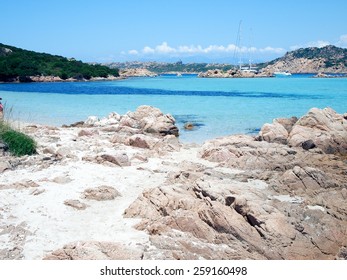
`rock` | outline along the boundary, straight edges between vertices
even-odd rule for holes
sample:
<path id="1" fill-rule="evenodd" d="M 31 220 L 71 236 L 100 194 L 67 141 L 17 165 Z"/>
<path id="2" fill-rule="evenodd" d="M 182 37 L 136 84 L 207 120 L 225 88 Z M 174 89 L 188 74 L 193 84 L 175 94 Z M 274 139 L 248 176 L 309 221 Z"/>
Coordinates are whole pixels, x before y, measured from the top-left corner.
<path id="1" fill-rule="evenodd" d="M 94 134 L 93 132 L 89 130 L 83 130 L 85 129 L 81 130 L 78 132 L 78 137 L 87 136 L 88 136 L 88 137 L 93 135 Z"/>
<path id="2" fill-rule="evenodd" d="M 73 157 L 71 149 L 68 147 L 60 147 L 56 152 L 57 156 L 61 158 L 68 157 L 70 158 Z"/>
<path id="3" fill-rule="evenodd" d="M 86 199 L 96 200 L 100 201 L 107 200 L 112 200 L 119 196 L 120 196 L 120 194 L 115 188 L 108 186 L 99 186 L 101 187 L 93 188 L 89 188 L 85 190 L 84 191 L 82 197 Z"/>
<path id="4" fill-rule="evenodd" d="M 87 241 L 80 241 L 65 245 L 62 249 L 58 249 L 47 255 L 42 259 L 47 260 L 138 260 L 142 259 L 143 251 L 139 249 L 135 249 L 118 243 L 109 242 Z"/>
<path id="5" fill-rule="evenodd" d="M 11 169 L 12 168 L 11 164 L 7 161 L 0 161 L 0 174 L 7 170 Z"/>
<path id="6" fill-rule="evenodd" d="M 78 210 L 85 210 L 88 206 L 88 205 L 78 200 L 75 200 L 71 199 L 69 200 L 65 200 L 64 203 L 66 206 L 69 206 Z"/>
<path id="7" fill-rule="evenodd" d="M 308 150 L 312 149 L 316 147 L 315 143 L 311 140 L 307 140 L 302 143 L 302 147 L 304 150 Z"/>
<path id="8" fill-rule="evenodd" d="M 123 77 L 154 77 L 158 75 L 153 72 L 152 72 L 145 68 L 131 68 L 127 69 L 122 69 L 120 72 L 120 76 Z"/>
<path id="9" fill-rule="evenodd" d="M 83 127 L 85 125 L 84 121 L 79 121 L 74 123 L 73 123 L 69 125 L 62 125 L 63 128 L 74 127 Z"/>
<path id="10" fill-rule="evenodd" d="M 188 130 L 192 130 L 194 128 L 194 124 L 189 122 L 184 124 L 184 129 Z"/>
<path id="11" fill-rule="evenodd" d="M 326 108 L 322 110 L 314 108 L 308 112 L 308 114 L 300 118 L 294 126 L 288 138 L 288 143 L 292 146 L 301 146 L 303 142 L 309 140 L 313 141 L 316 146 L 324 151 L 325 153 L 332 154 L 339 153 L 337 154 L 347 155 L 347 122 L 342 115 L 338 114 L 333 110 L 329 108 Z"/>
<path id="12" fill-rule="evenodd" d="M 119 122 L 120 121 L 122 116 L 119 114 L 115 112 L 111 112 L 108 116 L 107 118 L 109 119 L 113 119 Z"/>
<path id="13" fill-rule="evenodd" d="M 0 150 L 7 151 L 8 149 L 8 145 L 7 144 L 0 141 Z"/>
<path id="14" fill-rule="evenodd" d="M 111 143 L 125 144 L 128 143 L 128 136 L 126 134 L 116 133 L 115 133 L 110 140 Z"/>
<path id="15" fill-rule="evenodd" d="M 287 142 L 288 135 L 288 131 L 281 124 L 277 122 L 273 122 L 273 124 L 264 124 L 259 134 L 262 140 L 269 142 L 275 143 L 286 144 Z"/>
<path id="16" fill-rule="evenodd" d="M 290 118 L 277 118 L 273 121 L 281 125 L 287 130 L 288 134 L 290 133 L 293 127 L 298 120 L 298 118 L 294 116 Z"/>
<path id="17" fill-rule="evenodd" d="M 103 118 L 99 121 L 95 123 L 95 125 L 100 126 L 113 126 L 119 124 L 120 119 L 121 121 L 122 116 L 115 112 L 111 112 L 106 118 Z"/>
<path id="18" fill-rule="evenodd" d="M 65 175 L 61 175 L 63 176 L 58 176 L 52 179 L 52 182 L 54 182 L 58 184 L 67 184 L 71 182 L 72 180 L 69 176 Z"/>
<path id="19" fill-rule="evenodd" d="M 138 122 L 137 122 L 133 119 L 127 115 L 126 115 L 122 117 L 119 123 L 120 125 L 120 126 L 124 127 L 125 126 L 137 129 L 140 129 L 140 126 Z"/>
<path id="20" fill-rule="evenodd" d="M 85 122 L 84 120 L 84 125 L 87 126 L 94 126 L 99 120 L 100 119 L 96 116 L 89 116 Z"/>
<path id="21" fill-rule="evenodd" d="M 131 146 L 146 149 L 152 149 L 158 141 L 151 137 L 146 135 L 140 134 L 136 134 L 128 138 L 128 144 Z"/>
<path id="22" fill-rule="evenodd" d="M 341 247 L 336 257 L 337 260 L 347 260 L 347 246 L 345 247 Z"/>
<path id="23" fill-rule="evenodd" d="M 347 155 L 347 122 L 342 115 L 338 114 L 333 110 L 329 108 L 322 109 L 313 108 L 307 114 L 296 121 L 295 117 L 288 119 L 275 119 L 272 124 L 265 124 L 262 128 L 259 134 L 259 139 L 272 143 L 280 143 L 295 147 L 302 147 L 305 149 L 313 149 L 313 144 L 324 152 L 330 154 L 336 154 Z"/>
<path id="24" fill-rule="evenodd" d="M 144 132 L 158 134 L 165 136 L 166 135 L 173 135 L 178 136 L 178 129 L 175 125 L 175 120 L 172 116 L 168 114 L 164 115 L 159 109 L 151 106 L 139 106 L 135 112 L 128 113 L 128 116 L 136 122 L 135 128 L 141 128 Z"/>
<path id="25" fill-rule="evenodd" d="M 200 151 L 200 154 L 202 158 L 215 162 L 219 162 L 226 166 L 240 169 L 251 170 L 285 170 L 294 166 L 295 166 L 295 155 L 296 151 L 284 145 L 275 143 L 269 143 L 265 141 L 256 141 L 253 137 L 245 135 L 233 135 L 227 137 L 219 138 L 205 142 Z"/>
<path id="26" fill-rule="evenodd" d="M 205 72 L 198 73 L 198 77 L 211 78 L 244 78 L 265 77 L 271 77 L 272 75 L 270 72 L 266 71 L 262 71 L 258 73 L 254 72 L 245 71 L 241 71 L 238 69 L 232 69 L 225 71 L 224 71 L 220 69 L 216 69 L 212 70 L 209 70 Z"/>
<path id="27" fill-rule="evenodd" d="M 41 151 L 45 154 L 57 155 L 56 154 L 56 153 L 53 147 L 46 147 Z"/>
<path id="28" fill-rule="evenodd" d="M 118 152 L 111 155 L 107 154 L 104 154 L 100 156 L 103 161 L 111 162 L 112 163 L 122 167 L 131 165 L 128 155 L 124 152 Z"/>
<path id="29" fill-rule="evenodd" d="M 37 188 L 33 189 L 31 192 L 30 190 L 30 194 L 36 196 L 41 194 L 46 191 L 44 190 L 46 189 L 40 189 Z"/>

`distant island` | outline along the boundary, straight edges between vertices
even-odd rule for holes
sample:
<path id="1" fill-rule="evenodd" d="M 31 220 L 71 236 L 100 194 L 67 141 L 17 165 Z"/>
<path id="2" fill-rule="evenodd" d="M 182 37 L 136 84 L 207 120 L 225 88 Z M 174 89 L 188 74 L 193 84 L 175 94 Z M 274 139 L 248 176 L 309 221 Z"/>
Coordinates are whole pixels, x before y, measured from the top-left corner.
<path id="1" fill-rule="evenodd" d="M 307 73 L 347 73 L 347 49 L 338 47 L 331 45 L 320 48 L 315 47 L 303 48 L 288 52 L 284 56 L 268 62 L 253 64 L 254 68 L 258 69 L 259 73 L 258 77 L 272 76 L 274 72 Z M 187 63 L 185 64 L 180 61 L 174 63 L 158 62 L 115 62 L 102 64 L 111 68 L 128 69 L 137 69 L 135 68 L 146 69 L 154 74 L 173 73 L 200 73 L 201 76 L 218 77 L 249 77 L 253 75 L 250 73 L 243 74 L 237 71 L 239 65 L 216 63 Z"/>
<path id="2" fill-rule="evenodd" d="M 146 69 L 151 72 L 157 74 L 163 74 L 170 73 L 174 74 L 181 73 L 198 73 L 203 72 L 209 70 L 213 70 L 217 68 L 222 70 L 227 71 L 234 68 L 235 66 L 231 64 L 223 63 L 184 63 L 181 61 L 171 63 L 167 62 L 150 62 L 133 61 L 129 62 L 117 62 L 105 63 L 101 65 L 107 66 L 111 68 L 116 68 L 121 70 L 130 69 Z"/>
<path id="3" fill-rule="evenodd" d="M 5 45 L 0 43 L 0 82 L 21 82 L 44 81 L 72 81 L 98 79 L 110 79 L 119 77 L 119 73 L 118 69 L 112 69 L 108 67 L 100 65 L 93 65 L 76 60 L 73 58 L 67 58 L 60 56 L 26 50 L 11 46 Z"/>
<path id="4" fill-rule="evenodd" d="M 256 71 L 239 71 L 239 65 L 216 63 L 184 63 L 180 61 L 174 63 L 158 62 L 116 62 L 100 64 L 101 63 L 84 63 L 73 58 L 67 58 L 60 56 L 26 50 L 11 46 L 0 44 L 0 82 L 43 82 L 66 81 L 107 80 L 117 79 L 123 77 L 150 77 L 166 73 L 179 75 L 183 73 L 192 73 L 199 74 L 200 77 L 220 78 L 243 77 L 271 77 L 276 72 L 303 73 L 316 73 L 318 77 L 330 76 L 321 73 L 347 73 L 347 49 L 330 45 L 320 48 L 315 47 L 303 48 L 294 51 L 288 52 L 282 57 L 273 60 L 268 62 L 252 65 Z"/>
<path id="5" fill-rule="evenodd" d="M 315 47 L 303 48 L 294 51 L 288 52 L 282 57 L 276 59 L 269 62 L 257 65 L 262 69 L 263 72 L 268 72 L 285 71 L 293 73 L 347 73 L 347 48 L 341 48 L 331 45 L 320 48 Z"/>

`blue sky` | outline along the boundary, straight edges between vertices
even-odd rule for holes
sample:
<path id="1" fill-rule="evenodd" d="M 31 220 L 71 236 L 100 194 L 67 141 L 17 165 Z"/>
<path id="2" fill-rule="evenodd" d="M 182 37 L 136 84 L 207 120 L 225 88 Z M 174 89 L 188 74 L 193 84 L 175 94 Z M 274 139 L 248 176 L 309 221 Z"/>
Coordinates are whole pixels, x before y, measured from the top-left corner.
<path id="1" fill-rule="evenodd" d="M 347 0 L 328 1 L 308 0 L 275 1 L 271 0 L 254 1 L 210 0 L 176 0 L 172 1 L 158 0 L 96 0 L 62 0 L 58 1 L 42 0 L 0 0 L 0 42 L 26 49 L 71 57 L 89 62 L 101 62 L 143 60 L 198 62 L 233 62 L 235 48 L 245 55 L 252 55 L 253 60 L 262 61 L 281 56 L 286 52 L 300 47 L 334 44 L 343 47 L 347 47 Z M 240 19 L 242 20 L 241 31 L 241 44 L 237 46 L 236 41 Z"/>

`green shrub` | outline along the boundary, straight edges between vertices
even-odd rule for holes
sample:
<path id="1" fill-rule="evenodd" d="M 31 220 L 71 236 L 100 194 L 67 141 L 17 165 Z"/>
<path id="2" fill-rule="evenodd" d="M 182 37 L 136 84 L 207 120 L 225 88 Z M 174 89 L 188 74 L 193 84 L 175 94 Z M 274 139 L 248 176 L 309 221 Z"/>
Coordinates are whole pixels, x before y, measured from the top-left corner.
<path id="1" fill-rule="evenodd" d="M 1 140 L 8 145 L 9 150 L 12 154 L 16 156 L 31 155 L 35 153 L 36 153 L 36 144 L 34 140 L 32 138 L 21 132 L 14 130 L 8 126 L 4 124 L 0 124 L 0 140 Z"/>

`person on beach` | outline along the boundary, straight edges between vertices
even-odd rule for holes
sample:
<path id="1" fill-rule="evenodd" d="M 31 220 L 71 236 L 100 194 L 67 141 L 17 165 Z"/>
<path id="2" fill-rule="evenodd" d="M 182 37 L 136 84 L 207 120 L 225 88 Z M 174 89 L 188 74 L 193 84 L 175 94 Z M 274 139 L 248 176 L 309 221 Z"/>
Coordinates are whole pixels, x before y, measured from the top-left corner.
<path id="1" fill-rule="evenodd" d="M 0 120 L 4 119 L 3 118 L 4 113 L 3 112 L 3 106 L 1 100 L 2 102 L 2 98 L 0 96 Z"/>

